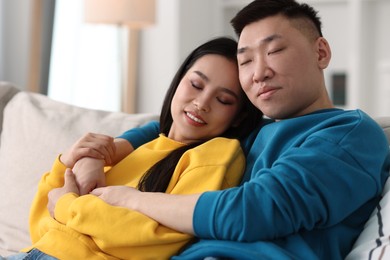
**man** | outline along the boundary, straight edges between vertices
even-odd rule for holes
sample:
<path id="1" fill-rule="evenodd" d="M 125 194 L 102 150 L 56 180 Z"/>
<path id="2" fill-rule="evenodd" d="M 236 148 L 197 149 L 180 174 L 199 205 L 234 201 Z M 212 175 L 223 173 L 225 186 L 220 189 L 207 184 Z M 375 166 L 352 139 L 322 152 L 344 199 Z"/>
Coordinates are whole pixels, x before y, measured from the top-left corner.
<path id="1" fill-rule="evenodd" d="M 177 259 L 202 259 L 206 257 L 244 259 L 342 259 L 347 255 L 378 200 L 387 177 L 390 162 L 387 143 L 381 128 L 361 110 L 345 111 L 334 108 L 326 90 L 323 71 L 330 64 L 331 50 L 321 31 L 321 23 L 316 13 L 310 6 L 290 0 L 257 0 L 244 7 L 231 21 L 239 39 L 237 56 L 241 84 L 248 97 L 271 121 L 263 125 L 243 142 L 247 155 L 247 170 L 241 186 L 225 190 L 185 196 L 175 196 L 159 193 L 147 193 L 128 188 L 127 201 L 117 204 L 140 212 L 169 227 L 185 233 L 194 234 L 201 239 L 187 248 Z M 133 130 L 123 135 L 134 147 L 155 137 L 158 133 L 156 125 L 152 124 L 141 129 Z M 101 196 L 102 189 L 96 189 L 93 194 Z"/>

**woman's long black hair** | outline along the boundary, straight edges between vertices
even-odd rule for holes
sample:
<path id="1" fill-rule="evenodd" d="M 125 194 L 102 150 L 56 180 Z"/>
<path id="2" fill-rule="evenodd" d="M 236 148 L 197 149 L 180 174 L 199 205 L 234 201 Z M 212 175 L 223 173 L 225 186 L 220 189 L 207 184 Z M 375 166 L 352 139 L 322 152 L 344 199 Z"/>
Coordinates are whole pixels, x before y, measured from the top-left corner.
<path id="1" fill-rule="evenodd" d="M 166 94 L 160 116 L 160 132 L 168 136 L 173 120 L 171 112 L 171 103 L 179 83 L 187 72 L 194 64 L 197 60 L 205 55 L 212 54 L 220 55 L 237 64 L 236 54 L 237 52 L 237 42 L 231 38 L 225 37 L 218 37 L 207 42 L 201 45 L 191 52 L 182 64 L 174 77 Z M 158 162 L 146 172 L 139 182 L 138 189 L 142 191 L 157 192 L 165 192 L 167 188 L 173 173 L 178 162 L 184 152 L 203 143 L 204 141 L 192 143 L 179 148 L 173 151 L 166 157 Z M 261 111 L 256 108 L 249 100 L 243 91 L 240 92 L 243 98 L 242 107 L 240 113 L 244 116 L 239 125 L 235 127 L 232 126 L 228 129 L 221 136 L 232 138 L 242 139 L 258 126 L 261 121 L 263 115 Z"/>

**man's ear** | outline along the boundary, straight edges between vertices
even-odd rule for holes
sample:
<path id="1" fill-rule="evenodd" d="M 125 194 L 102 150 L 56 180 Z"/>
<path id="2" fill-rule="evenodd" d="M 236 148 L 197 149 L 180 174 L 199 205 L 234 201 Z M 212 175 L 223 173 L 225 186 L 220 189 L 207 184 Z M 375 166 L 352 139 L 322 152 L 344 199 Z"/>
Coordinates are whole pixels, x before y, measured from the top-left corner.
<path id="1" fill-rule="evenodd" d="M 331 58 L 331 50 L 329 45 L 326 39 L 322 37 L 319 37 L 316 41 L 316 49 L 318 56 L 318 65 L 320 69 L 324 69 L 329 65 Z"/>

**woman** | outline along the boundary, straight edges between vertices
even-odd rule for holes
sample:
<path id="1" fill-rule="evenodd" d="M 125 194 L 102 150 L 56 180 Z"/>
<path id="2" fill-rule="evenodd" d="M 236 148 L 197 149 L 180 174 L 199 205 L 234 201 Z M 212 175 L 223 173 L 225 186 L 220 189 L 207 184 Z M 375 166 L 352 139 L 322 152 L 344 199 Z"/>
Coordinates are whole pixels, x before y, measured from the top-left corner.
<path id="1" fill-rule="evenodd" d="M 121 191 L 129 187 L 136 187 L 143 191 L 154 191 L 175 194 L 189 194 L 231 187 L 238 184 L 245 167 L 245 159 L 239 143 L 235 138 L 241 138 L 253 130 L 261 120 L 262 115 L 247 99 L 239 84 L 236 57 L 237 44 L 234 40 L 226 38 L 217 38 L 198 47 L 187 57 L 174 78 L 165 98 L 160 119 L 161 134 L 158 138 L 138 148 L 104 174 L 107 187 L 98 189 L 87 195 L 81 197 L 72 172 L 66 167 L 71 167 L 77 145 L 56 160 L 51 171 L 43 176 L 33 203 L 30 218 L 30 230 L 33 243 L 30 254 L 40 253 L 51 259 L 110 259 L 169 258 L 192 240 L 192 236 L 174 231 L 143 215 L 120 206 L 120 202 L 126 200 Z"/>

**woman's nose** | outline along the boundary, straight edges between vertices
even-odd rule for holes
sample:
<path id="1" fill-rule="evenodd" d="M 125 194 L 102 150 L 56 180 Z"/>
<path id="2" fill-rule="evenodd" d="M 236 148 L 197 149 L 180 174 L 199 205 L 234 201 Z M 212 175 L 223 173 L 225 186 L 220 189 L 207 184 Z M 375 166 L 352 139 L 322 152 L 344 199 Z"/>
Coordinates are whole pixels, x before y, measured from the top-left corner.
<path id="1" fill-rule="evenodd" d="M 210 109 L 210 98 L 205 95 L 201 95 L 194 99 L 193 103 L 195 107 L 198 111 L 208 112 Z"/>

